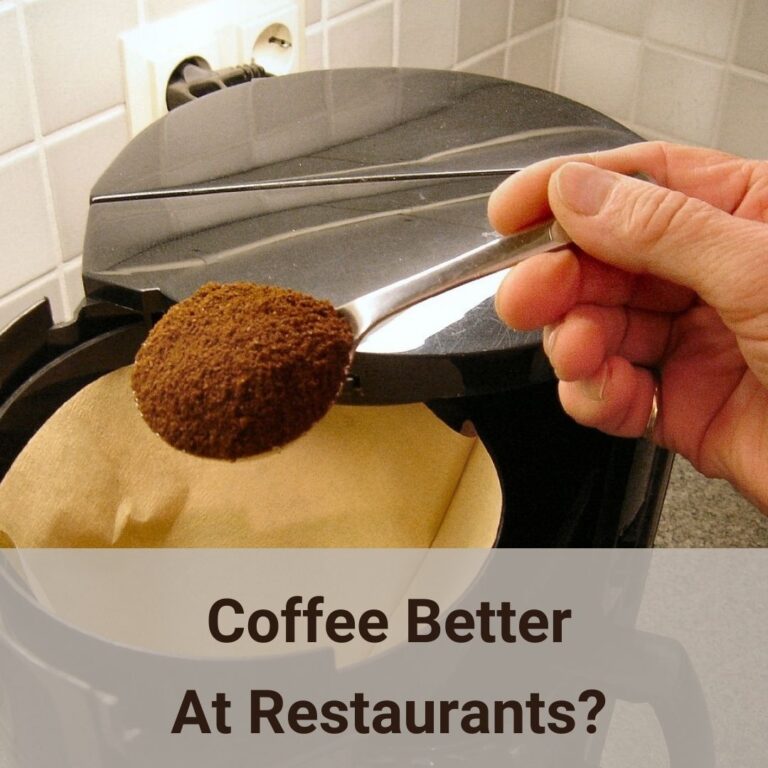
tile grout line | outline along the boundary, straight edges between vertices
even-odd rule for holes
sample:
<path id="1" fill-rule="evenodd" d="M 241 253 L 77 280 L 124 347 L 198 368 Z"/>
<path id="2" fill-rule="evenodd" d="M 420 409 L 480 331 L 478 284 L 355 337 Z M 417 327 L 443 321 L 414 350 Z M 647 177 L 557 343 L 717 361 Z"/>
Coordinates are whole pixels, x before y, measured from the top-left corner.
<path id="1" fill-rule="evenodd" d="M 361 5 L 355 7 L 337 14 L 332 17 L 326 16 L 323 20 L 325 24 L 332 26 L 336 26 L 346 21 L 356 18 L 360 16 L 364 16 L 371 12 L 392 4 L 393 0 L 369 0 Z"/>
<path id="2" fill-rule="evenodd" d="M 0 294 L 0 308 L 4 304 L 16 298 L 26 290 L 33 289 L 37 287 L 53 276 L 60 282 L 60 277 L 57 270 L 53 269 L 27 280 L 19 285 L 12 288 L 5 293 Z M 72 263 L 82 255 L 80 254 L 64 263 L 68 264 Z M 64 265 L 62 263 L 62 271 Z"/>
<path id="3" fill-rule="evenodd" d="M 64 289 L 63 251 L 56 213 L 46 154 L 43 140 L 42 121 L 39 110 L 39 102 L 34 79 L 30 44 L 26 21 L 26 16 L 22 7 L 18 4 L 15 9 L 17 23 L 23 51 L 24 66 L 26 71 L 28 92 L 30 96 L 34 141 L 42 174 L 47 223 L 51 238 L 55 263 L 52 269 L 45 273 L 41 278 L 51 274 L 55 274 L 59 292 L 59 298 L 66 317 L 70 316 L 73 310 L 69 305 L 69 298 Z"/>
<path id="4" fill-rule="evenodd" d="M 675 55 L 695 62 L 718 66 L 724 66 L 725 59 L 689 49 L 682 46 L 653 39 L 644 33 L 642 36 L 634 35 L 604 26 L 598 23 L 576 18 L 568 20 L 576 26 L 588 27 L 594 30 L 610 34 L 624 42 L 637 42 L 643 38 L 646 42 L 647 46 L 657 51 Z"/>
<path id="5" fill-rule="evenodd" d="M 620 40 L 641 42 L 642 49 L 640 67 L 631 104 L 631 110 L 628 118 L 629 122 L 639 125 L 643 123 L 642 116 L 639 112 L 640 103 L 639 98 L 642 91 L 642 66 L 648 50 L 674 57 L 680 60 L 709 68 L 714 73 L 719 75 L 717 102 L 711 122 L 705 127 L 706 139 L 693 142 L 689 139 L 677 139 L 703 146 L 718 146 L 723 132 L 724 113 L 731 74 L 738 74 L 755 82 L 768 83 L 768 74 L 736 64 L 735 59 L 737 53 L 740 28 L 745 10 L 746 0 L 740 0 L 732 17 L 728 38 L 728 48 L 725 56 L 720 58 L 674 44 L 651 39 L 648 32 L 649 16 L 645 17 L 642 36 L 633 35 L 606 27 L 597 22 L 580 19 L 571 19 L 569 15 L 569 0 L 565 0 L 565 23 L 571 22 L 577 27 L 590 28 L 607 33 Z M 557 67 L 555 90 L 559 93 L 562 83 L 562 55 L 560 55 Z M 559 44 L 562 49 L 565 32 L 564 27 L 559 34 Z"/>
<path id="6" fill-rule="evenodd" d="M 76 122 L 68 124 L 49 133 L 42 137 L 41 142 L 42 146 L 46 147 L 51 144 L 74 137 L 86 130 L 97 126 L 108 121 L 113 118 L 126 113 L 126 107 L 124 103 L 119 103 L 104 110 L 90 115 Z"/>
<path id="7" fill-rule="evenodd" d="M 745 9 L 746 0 L 740 0 L 734 17 L 725 61 L 718 95 L 718 101 L 713 122 L 710 133 L 710 146 L 719 148 L 723 130 L 724 108 L 730 81 L 730 76 L 734 69 L 738 40 Z"/>
<path id="8" fill-rule="evenodd" d="M 463 0 L 454 0 L 456 13 L 453 34 L 453 51 L 451 69 L 455 69 L 458 65 L 459 57 L 459 30 L 461 22 L 461 8 Z"/>
<path id="9" fill-rule="evenodd" d="M 336 15 L 330 20 L 322 19 L 321 22 L 325 29 L 324 35 L 326 44 L 324 46 L 327 51 L 328 57 L 326 68 L 330 68 L 330 47 L 327 43 L 328 39 L 328 34 L 331 29 L 341 26 L 348 22 L 359 18 L 363 18 L 385 8 L 389 9 L 390 13 L 394 13 L 394 0 L 371 0 L 362 5 Z M 395 43 L 394 39 L 389 40 L 394 54 L 394 47 Z M 393 25 L 393 39 L 394 37 L 394 23 Z"/>
<path id="10" fill-rule="evenodd" d="M 557 73 L 560 54 L 562 34 L 563 34 L 565 9 L 567 0 L 558 0 L 558 5 L 553 28 L 553 36 L 552 49 L 550 52 L 549 69 L 547 79 L 547 88 L 555 93 L 555 82 Z"/>
<path id="11" fill-rule="evenodd" d="M 321 18 L 319 23 L 322 25 L 322 65 L 324 69 L 330 68 L 330 60 L 328 30 L 328 4 L 329 0 L 321 0 Z"/>
<path id="12" fill-rule="evenodd" d="M 502 42 L 473 55 L 461 61 L 458 61 L 454 66 L 455 69 L 462 67 L 471 66 L 481 61 L 485 58 L 496 54 L 500 52 L 504 52 L 508 46 L 508 42 Z"/>
<path id="13" fill-rule="evenodd" d="M 634 38 L 639 40 L 640 44 L 640 52 L 638 68 L 634 85 L 630 110 L 629 115 L 629 121 L 633 123 L 638 123 L 637 115 L 641 90 L 642 90 L 642 80 L 643 66 L 648 48 L 648 32 L 650 13 L 646 13 L 643 22 L 641 34 Z"/>
<path id="14" fill-rule="evenodd" d="M 401 0 L 393 0 L 392 9 L 392 67 L 398 67 L 400 58 L 400 36 L 401 14 Z"/>
<path id="15" fill-rule="evenodd" d="M 566 34 L 570 17 L 570 0 L 563 0 L 562 11 L 556 44 L 556 52 L 554 64 L 554 70 L 552 74 L 552 88 L 554 93 L 560 93 L 561 87 L 561 78 L 563 46 L 563 41 Z"/>
<path id="16" fill-rule="evenodd" d="M 728 68 L 730 72 L 753 80 L 764 84 L 768 84 L 768 72 L 763 72 L 742 66 L 735 63 L 730 64 Z"/>
<path id="17" fill-rule="evenodd" d="M 512 36 L 514 9 L 515 11 L 515 0 L 509 0 L 507 15 L 507 26 L 505 38 L 505 44 L 503 62 L 503 76 L 505 79 L 509 79 L 509 68 L 510 52 Z"/>
<path id="18" fill-rule="evenodd" d="M 528 30 L 506 41 L 499 43 L 456 63 L 453 67 L 460 67 L 474 64 L 486 57 L 510 48 L 513 45 L 526 42 L 557 27 L 558 21 L 554 20 Z"/>

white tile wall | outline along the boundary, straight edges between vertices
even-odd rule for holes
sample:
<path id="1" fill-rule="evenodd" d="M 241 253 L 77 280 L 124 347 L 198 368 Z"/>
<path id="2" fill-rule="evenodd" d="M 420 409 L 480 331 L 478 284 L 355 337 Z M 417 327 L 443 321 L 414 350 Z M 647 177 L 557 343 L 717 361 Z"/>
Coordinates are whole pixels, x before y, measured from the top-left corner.
<path id="1" fill-rule="evenodd" d="M 30 146 L 5 155 L 0 160 L 0 256 L 3 279 L 2 295 L 54 268 L 60 259 L 53 231 L 53 225 L 41 152 L 36 146 Z"/>
<path id="2" fill-rule="evenodd" d="M 491 46 L 504 42 L 507 38 L 510 10 L 510 3 L 506 0 L 483 0 L 482 4 L 474 0 L 460 0 L 458 39 L 458 57 L 459 61 L 472 57 Z"/>
<path id="3" fill-rule="evenodd" d="M 457 67 L 458 70 L 483 75 L 495 77 L 503 77 L 505 65 L 505 50 L 498 50 L 489 54 L 482 54 L 464 62 Z"/>
<path id="4" fill-rule="evenodd" d="M 583 101 L 625 122 L 644 136 L 720 147 L 753 157 L 768 158 L 764 127 L 768 118 L 765 107 L 768 97 L 768 0 L 570 0 L 564 0 L 559 56 L 554 89 L 567 95 L 576 94 Z M 600 39 L 606 52 L 611 38 L 614 50 L 642 48 L 641 65 L 637 82 L 620 84 L 613 93 L 606 95 L 606 74 L 598 68 L 586 66 L 591 57 L 588 40 Z M 606 59 L 604 70 L 613 68 L 617 60 L 626 66 L 627 53 Z M 577 67 L 581 77 L 575 78 L 571 67 Z M 629 114 L 625 99 L 630 96 Z"/>
<path id="5" fill-rule="evenodd" d="M 690 51 L 708 55 L 720 59 L 726 58 L 733 25 L 739 0 L 652 0 L 648 20 L 647 35 L 651 39 L 683 48 Z"/>
<path id="6" fill-rule="evenodd" d="M 309 26 L 318 22 L 322 19 L 322 0 L 306 0 L 305 11 L 305 23 Z"/>
<path id="7" fill-rule="evenodd" d="M 112 0 L 107 4 L 86 0 L 36 0 L 21 6 L 25 17 L 42 133 L 48 133 L 123 102 L 122 76 L 119 55 L 118 36 L 121 31 L 136 25 L 138 16 L 136 0 Z"/>
<path id="8" fill-rule="evenodd" d="M 731 73 L 729 79 L 726 98 L 724 104 L 719 136 L 717 144 L 724 149 L 741 155 L 768 158 L 768 91 L 768 79 L 751 77 L 738 73 Z"/>
<path id="9" fill-rule="evenodd" d="M 367 0 L 326 0 L 327 6 L 327 13 L 330 18 L 365 4 Z"/>
<path id="10" fill-rule="evenodd" d="M 15 7 L 9 4 L 0 4 L 0 49 L 3 53 L 3 66 L 5 70 L 3 86 L 0 90 L 0 114 L 2 118 L 0 125 L 0 153 L 21 145 L 33 139 L 33 129 L 29 83 L 24 57 L 21 35 L 21 30 Z"/>
<path id="11" fill-rule="evenodd" d="M 524 83 L 532 86 L 546 89 L 552 86 L 556 48 L 556 25 L 549 25 L 538 31 L 527 35 L 509 45 L 508 49 L 505 76 L 509 79 Z"/>
<path id="12" fill-rule="evenodd" d="M 305 39 L 305 64 L 308 70 L 321 69 L 325 66 L 323 55 L 324 47 L 324 32 L 321 25 L 317 24 L 312 27 L 307 28 Z"/>
<path id="13" fill-rule="evenodd" d="M 329 64 L 332 68 L 369 66 L 391 66 L 393 58 L 393 9 L 391 1 L 345 15 L 332 21 L 328 30 Z M 351 5 L 337 0 L 336 5 Z"/>
<path id="14" fill-rule="evenodd" d="M 127 141 L 129 136 L 125 109 L 121 106 L 87 121 L 76 130 L 65 129 L 47 137 L 44 141 L 56 218 L 59 232 L 63 259 L 68 260 L 80 254 L 82 250 L 90 191 L 97 180 Z M 87 163 L 82 162 L 88 157 Z"/>
<path id="15" fill-rule="evenodd" d="M 569 17 L 595 23 L 604 27 L 632 35 L 639 36 L 643 35 L 650 0 L 589 0 L 570 0 L 568 7 Z"/>
<path id="16" fill-rule="evenodd" d="M 619 36 L 599 27 L 568 19 L 562 33 L 559 89 L 561 93 L 575 100 L 586 103 L 620 120 L 630 118 L 639 75 L 642 52 L 642 45 L 640 41 Z"/>
<path id="17" fill-rule="evenodd" d="M 25 284 L 9 294 L 0 298 L 0 329 L 4 327 L 17 317 L 25 312 L 42 299 L 48 299 L 54 318 L 62 318 L 69 314 L 68 310 L 63 298 L 61 281 L 55 272 L 50 272 L 40 278 Z"/>
<path id="18" fill-rule="evenodd" d="M 516 0 L 513 4 L 512 31 L 516 34 L 528 31 L 554 20 L 558 12 L 558 0 Z"/>
<path id="19" fill-rule="evenodd" d="M 768 48 L 766 31 L 768 30 L 768 2 L 764 0 L 746 0 L 743 11 L 738 36 L 738 45 L 735 52 L 735 64 L 768 74 Z"/>
<path id="20" fill-rule="evenodd" d="M 713 143 L 743 154 L 768 157 L 765 125 L 768 107 L 768 0 L 302 0 L 306 5 L 308 66 L 402 65 L 453 68 L 504 76 L 571 95 L 625 121 L 647 136 L 669 136 L 690 142 Z M 82 294 L 79 257 L 90 186 L 125 142 L 122 81 L 118 55 L 118 35 L 125 29 L 184 10 L 202 0 L 0 0 L 0 46 L 6 78 L 0 101 L 0 326 L 39 297 L 49 295 L 57 320 L 70 316 Z"/>
<path id="21" fill-rule="evenodd" d="M 637 103 L 637 116 L 644 124 L 654 129 L 701 144 L 711 143 L 720 93 L 723 70 L 721 66 L 676 53 L 647 47 L 643 56 L 640 88 Z"/>
<path id="22" fill-rule="evenodd" d="M 451 68 L 456 62 L 456 41 L 458 0 L 401 0 L 399 24 L 399 65 L 406 67 Z"/>

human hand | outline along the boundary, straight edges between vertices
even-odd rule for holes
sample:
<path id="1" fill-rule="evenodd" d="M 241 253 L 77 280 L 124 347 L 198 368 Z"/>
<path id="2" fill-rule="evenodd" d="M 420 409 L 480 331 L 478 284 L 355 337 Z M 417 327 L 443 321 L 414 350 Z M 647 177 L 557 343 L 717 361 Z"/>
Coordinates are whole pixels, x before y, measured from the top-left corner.
<path id="1" fill-rule="evenodd" d="M 763 510 L 768 512 L 768 162 L 742 159 L 716 151 L 657 143 L 643 143 L 595 154 L 545 160 L 504 181 L 489 199 L 491 224 L 506 235 L 553 214 L 576 244 L 567 250 L 539 255 L 515 267 L 499 288 L 496 301 L 498 315 L 515 329 L 544 328 L 544 346 L 558 378 L 561 404 L 576 421 L 618 436 L 635 437 L 644 434 L 658 380 L 660 410 L 653 432 L 654 441 L 684 455 L 704 475 L 726 478 Z M 627 176 L 639 172 L 650 175 L 658 185 Z"/>

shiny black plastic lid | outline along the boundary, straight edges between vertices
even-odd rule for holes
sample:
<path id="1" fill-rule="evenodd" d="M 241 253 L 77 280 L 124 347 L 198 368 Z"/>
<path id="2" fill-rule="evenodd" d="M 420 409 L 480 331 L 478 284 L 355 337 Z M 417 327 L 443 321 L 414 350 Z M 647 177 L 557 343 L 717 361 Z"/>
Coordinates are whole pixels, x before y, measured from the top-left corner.
<path id="1" fill-rule="evenodd" d="M 458 72 L 387 69 L 345 69 L 262 79 L 214 93 L 171 112 L 131 141 L 97 183 L 93 191 L 82 264 L 88 294 L 151 313 L 185 298 L 207 281 L 249 281 L 290 287 L 339 304 L 464 252 L 494 237 L 486 216 L 487 196 L 508 172 L 549 156 L 615 147 L 638 140 L 636 135 L 599 113 L 551 93 L 507 81 Z M 537 354 L 538 335 L 510 332 L 495 316 L 492 299 L 498 276 L 454 290 L 402 313 L 365 339 L 354 359 L 353 384 L 344 397 L 371 402 L 422 400 L 496 391 L 549 375 Z"/>

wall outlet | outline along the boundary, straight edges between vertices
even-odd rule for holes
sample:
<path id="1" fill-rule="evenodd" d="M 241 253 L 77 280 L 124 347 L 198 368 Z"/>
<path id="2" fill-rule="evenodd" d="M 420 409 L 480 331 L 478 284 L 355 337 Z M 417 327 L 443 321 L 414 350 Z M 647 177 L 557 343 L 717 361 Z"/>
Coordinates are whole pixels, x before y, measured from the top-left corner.
<path id="1" fill-rule="evenodd" d="M 165 94 L 170 76 L 179 64 L 186 60 L 203 60 L 214 69 L 255 62 L 272 74 L 281 75 L 302 70 L 304 63 L 304 0 L 214 0 L 173 16 L 131 30 L 121 35 L 121 50 L 125 82 L 126 102 L 131 131 L 134 135 L 167 112 Z"/>
<path id="2" fill-rule="evenodd" d="M 242 21 L 237 28 L 237 32 L 240 62 L 254 61 L 274 75 L 282 75 L 304 69 L 304 51 L 303 36 L 304 24 L 298 2 L 292 6 L 284 6 L 271 12 L 267 11 L 255 18 Z"/>

